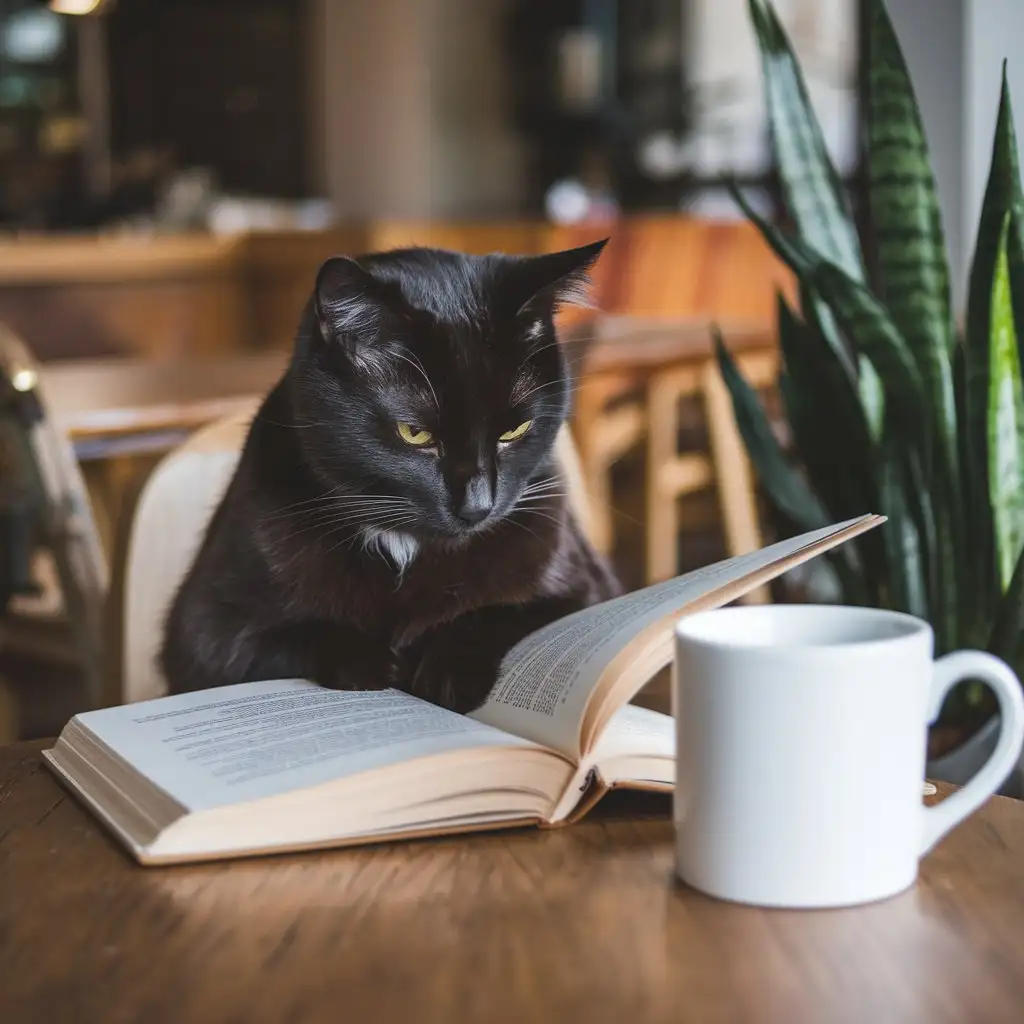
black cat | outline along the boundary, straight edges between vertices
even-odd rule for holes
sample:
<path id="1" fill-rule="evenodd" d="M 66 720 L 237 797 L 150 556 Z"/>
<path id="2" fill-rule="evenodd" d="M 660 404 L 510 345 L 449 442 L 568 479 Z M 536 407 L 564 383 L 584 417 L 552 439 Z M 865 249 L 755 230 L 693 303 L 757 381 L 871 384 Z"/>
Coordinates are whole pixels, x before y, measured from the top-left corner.
<path id="1" fill-rule="evenodd" d="M 234 477 L 170 611 L 160 660 L 173 692 L 261 679 L 304 677 L 335 688 L 399 687 L 461 712 L 479 705 L 492 686 L 503 654 L 527 633 L 558 617 L 618 593 L 616 579 L 587 542 L 570 510 L 552 447 L 569 405 L 568 371 L 553 325 L 554 311 L 583 292 L 604 242 L 539 257 L 471 256 L 425 248 L 327 260 L 303 316 L 289 369 L 263 404 L 251 428 Z"/>

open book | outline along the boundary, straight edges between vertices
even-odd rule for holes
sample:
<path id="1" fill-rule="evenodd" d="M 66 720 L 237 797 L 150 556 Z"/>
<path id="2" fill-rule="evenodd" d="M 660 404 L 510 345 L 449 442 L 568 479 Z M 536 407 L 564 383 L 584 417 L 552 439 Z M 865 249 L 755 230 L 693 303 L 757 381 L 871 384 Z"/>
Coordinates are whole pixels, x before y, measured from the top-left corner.
<path id="1" fill-rule="evenodd" d="M 879 516 L 868 516 L 791 539 L 580 611 L 531 634 L 510 651 L 486 703 L 466 717 L 394 690 L 339 692 L 297 679 L 248 683 L 78 714 L 65 728 L 44 759 L 143 864 L 198 860 L 527 824 L 552 826 L 579 818 L 612 786 L 671 790 L 674 779 L 675 730 L 671 717 L 628 703 L 672 658 L 673 626 L 681 615 L 726 604 L 799 564 L 883 522 Z"/>

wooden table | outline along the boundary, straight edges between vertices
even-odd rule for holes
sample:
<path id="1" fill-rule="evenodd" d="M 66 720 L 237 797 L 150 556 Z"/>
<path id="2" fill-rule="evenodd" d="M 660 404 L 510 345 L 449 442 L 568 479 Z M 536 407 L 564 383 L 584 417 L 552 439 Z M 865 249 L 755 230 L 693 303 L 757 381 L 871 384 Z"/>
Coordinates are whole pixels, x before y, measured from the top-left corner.
<path id="1" fill-rule="evenodd" d="M 69 439 L 83 472 L 105 548 L 110 553 L 117 549 L 117 537 L 125 505 L 157 460 L 201 426 L 255 405 L 279 379 L 291 353 L 277 352 L 174 360 L 118 359 L 91 359 L 41 364 L 40 378 L 43 395 L 55 426 Z"/>
<path id="2" fill-rule="evenodd" d="M 927 857 L 918 887 L 883 904 L 832 912 L 768 912 L 716 902 L 674 884 L 668 799 L 619 795 L 577 826 L 546 833 L 528 831 L 168 869 L 137 868 L 41 766 L 36 746 L 0 748 L 0 1020 L 14 1022 L 257 1022 L 610 1021 L 771 1022 L 775 1024 L 873 1024 L 1018 1022 L 1024 1018 L 1024 805 L 997 797 Z"/>
<path id="3" fill-rule="evenodd" d="M 166 450 L 168 434 L 177 442 L 182 436 L 215 419 L 234 414 L 240 405 L 268 392 L 282 374 L 290 353 L 283 351 L 222 357 L 169 360 L 115 359 L 90 359 L 43 364 L 40 369 L 42 389 L 55 424 L 69 437 L 80 460 L 87 461 L 140 450 Z"/>

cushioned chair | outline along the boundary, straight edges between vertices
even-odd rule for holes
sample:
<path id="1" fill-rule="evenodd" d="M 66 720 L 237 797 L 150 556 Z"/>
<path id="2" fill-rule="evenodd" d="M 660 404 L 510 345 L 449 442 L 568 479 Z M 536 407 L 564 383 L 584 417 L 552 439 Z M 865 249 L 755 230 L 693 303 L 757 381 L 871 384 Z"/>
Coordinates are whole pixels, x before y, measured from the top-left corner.
<path id="1" fill-rule="evenodd" d="M 114 574 L 124 589 L 115 597 L 121 608 L 119 634 L 111 639 L 123 649 L 119 699 L 126 703 L 154 698 L 166 694 L 166 683 L 159 670 L 157 659 L 165 614 L 176 589 L 192 561 L 204 531 L 234 471 L 247 430 L 257 405 L 203 428 L 161 461 L 144 485 L 138 499 L 126 547 L 120 554 L 121 570 Z M 588 532 L 591 526 L 590 506 L 583 489 L 582 476 L 574 442 L 566 428 L 559 436 L 557 450 L 574 507 Z"/>

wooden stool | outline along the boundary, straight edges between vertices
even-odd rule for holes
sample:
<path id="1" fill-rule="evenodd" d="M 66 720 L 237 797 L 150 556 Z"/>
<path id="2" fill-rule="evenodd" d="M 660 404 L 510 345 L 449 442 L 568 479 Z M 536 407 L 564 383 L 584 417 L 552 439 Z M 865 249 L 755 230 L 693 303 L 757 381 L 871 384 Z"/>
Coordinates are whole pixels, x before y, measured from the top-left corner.
<path id="1" fill-rule="evenodd" d="M 643 320 L 627 317 L 599 317 L 568 332 L 565 344 L 578 381 L 573 431 L 578 443 L 586 485 L 592 500 L 595 543 L 604 554 L 610 553 L 614 540 L 611 469 L 625 454 L 647 438 L 647 505 L 645 574 L 648 584 L 676 575 L 676 539 L 680 526 L 677 505 L 678 497 L 717 485 L 727 552 L 731 556 L 760 547 L 753 477 L 733 417 L 730 398 L 717 370 L 708 321 Z M 773 384 L 776 362 L 774 327 L 724 324 L 722 330 L 733 356 L 756 388 Z M 689 396 L 700 400 L 708 430 L 710 452 L 678 452 L 679 402 Z"/>
<path id="2" fill-rule="evenodd" d="M 678 498 L 715 485 L 728 556 L 754 551 L 761 546 L 753 473 L 734 418 L 731 400 L 714 358 L 708 358 L 698 363 L 675 367 L 653 374 L 647 388 L 647 481 L 646 578 L 649 584 L 673 577 L 678 572 L 676 544 L 680 527 Z M 709 452 L 678 452 L 679 402 L 687 397 L 698 397 L 702 403 L 709 439 Z M 778 370 L 775 352 L 754 352 L 735 356 L 742 373 L 756 390 L 773 385 Z M 747 601 L 763 603 L 768 600 L 768 588 L 760 588 L 747 596 Z"/>

